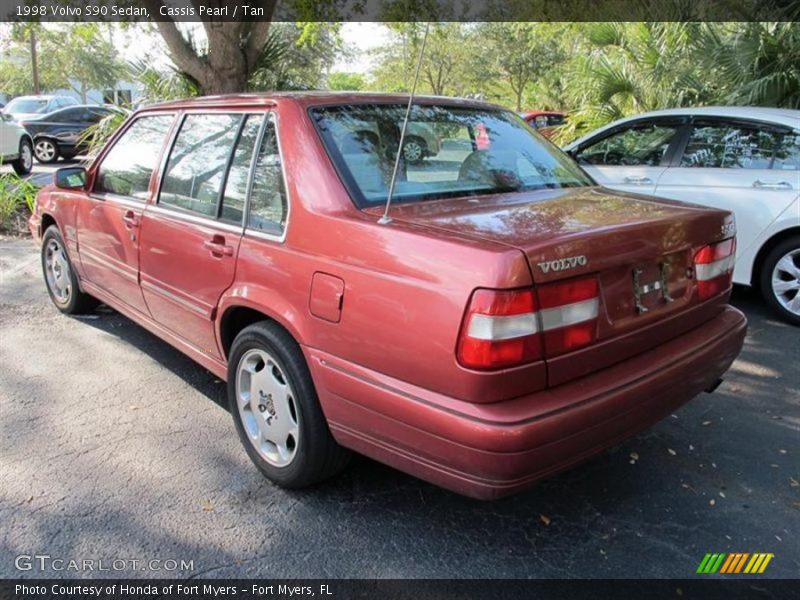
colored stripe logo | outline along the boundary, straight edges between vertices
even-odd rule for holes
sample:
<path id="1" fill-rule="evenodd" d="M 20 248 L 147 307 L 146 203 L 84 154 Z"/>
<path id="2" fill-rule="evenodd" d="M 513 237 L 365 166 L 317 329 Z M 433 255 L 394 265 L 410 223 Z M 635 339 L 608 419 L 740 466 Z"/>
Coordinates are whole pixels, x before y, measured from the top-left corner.
<path id="1" fill-rule="evenodd" d="M 704 557 L 697 569 L 696 573 L 701 574 L 762 574 L 774 556 L 772 553 L 707 553 Z"/>

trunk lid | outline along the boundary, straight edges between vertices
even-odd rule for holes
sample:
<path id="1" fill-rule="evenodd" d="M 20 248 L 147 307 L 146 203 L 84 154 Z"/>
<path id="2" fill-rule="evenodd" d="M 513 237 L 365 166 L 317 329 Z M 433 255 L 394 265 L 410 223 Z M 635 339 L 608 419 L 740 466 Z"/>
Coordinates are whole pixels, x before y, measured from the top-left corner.
<path id="1" fill-rule="evenodd" d="M 595 273 L 599 279 L 601 301 L 596 344 L 574 354 L 585 354 L 586 360 L 570 364 L 561 357 L 548 361 L 551 384 L 600 368 L 673 338 L 719 311 L 724 302 L 712 310 L 694 294 L 693 257 L 698 248 L 732 236 L 733 217 L 727 212 L 685 203 L 646 197 L 594 187 L 566 189 L 400 205 L 392 209 L 392 218 L 417 225 L 511 246 L 526 254 L 535 286 Z M 674 318 L 688 312 L 696 312 L 693 318 Z"/>

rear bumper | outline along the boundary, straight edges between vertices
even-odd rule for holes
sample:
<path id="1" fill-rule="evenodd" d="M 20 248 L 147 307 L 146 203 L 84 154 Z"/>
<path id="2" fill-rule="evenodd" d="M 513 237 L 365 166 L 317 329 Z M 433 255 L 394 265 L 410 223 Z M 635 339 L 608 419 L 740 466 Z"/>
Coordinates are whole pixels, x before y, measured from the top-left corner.
<path id="1" fill-rule="evenodd" d="M 490 404 L 471 404 L 408 385 L 310 348 L 305 348 L 323 407 L 334 437 L 345 446 L 435 484 L 472 497 L 490 499 L 512 494 L 547 476 L 571 466 L 657 422 L 707 388 L 711 387 L 730 366 L 742 348 L 746 331 L 745 315 L 729 306 L 717 317 L 688 333 L 647 352 L 606 369 L 550 389 L 512 400 Z"/>

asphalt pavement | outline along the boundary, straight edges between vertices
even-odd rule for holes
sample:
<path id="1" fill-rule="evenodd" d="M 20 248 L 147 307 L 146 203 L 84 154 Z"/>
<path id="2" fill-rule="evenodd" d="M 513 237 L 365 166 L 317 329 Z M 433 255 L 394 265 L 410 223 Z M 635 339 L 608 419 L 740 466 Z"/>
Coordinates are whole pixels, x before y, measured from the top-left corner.
<path id="1" fill-rule="evenodd" d="M 707 552 L 769 552 L 775 555 L 762 577 L 793 578 L 800 576 L 800 331 L 774 319 L 754 292 L 737 289 L 732 302 L 747 314 L 750 324 L 745 349 L 716 393 L 701 395 L 661 423 L 587 463 L 511 498 L 487 503 L 460 497 L 364 458 L 356 458 L 340 478 L 304 492 L 285 492 L 264 480 L 246 458 L 225 407 L 225 384 L 165 343 L 108 308 L 80 319 L 63 316 L 51 305 L 41 279 L 38 252 L 30 240 L 1 239 L 0 252 L 0 577 L 157 576 L 161 577 L 430 578 L 692 577 Z M 54 571 L 53 567 L 20 571 L 17 556 L 39 554 L 67 560 L 163 561 L 158 564 L 103 573 Z M 191 562 L 171 571 L 169 560 Z"/>

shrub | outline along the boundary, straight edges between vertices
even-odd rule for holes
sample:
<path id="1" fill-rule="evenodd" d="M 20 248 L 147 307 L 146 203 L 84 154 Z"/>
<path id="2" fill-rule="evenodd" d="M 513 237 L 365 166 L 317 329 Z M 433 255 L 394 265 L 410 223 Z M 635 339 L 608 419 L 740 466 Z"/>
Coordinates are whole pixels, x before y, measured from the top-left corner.
<path id="1" fill-rule="evenodd" d="M 11 233 L 23 233 L 27 231 L 26 221 L 30 214 L 34 210 L 35 200 L 38 189 L 33 183 L 12 173 L 2 173 L 0 177 L 0 230 Z"/>

